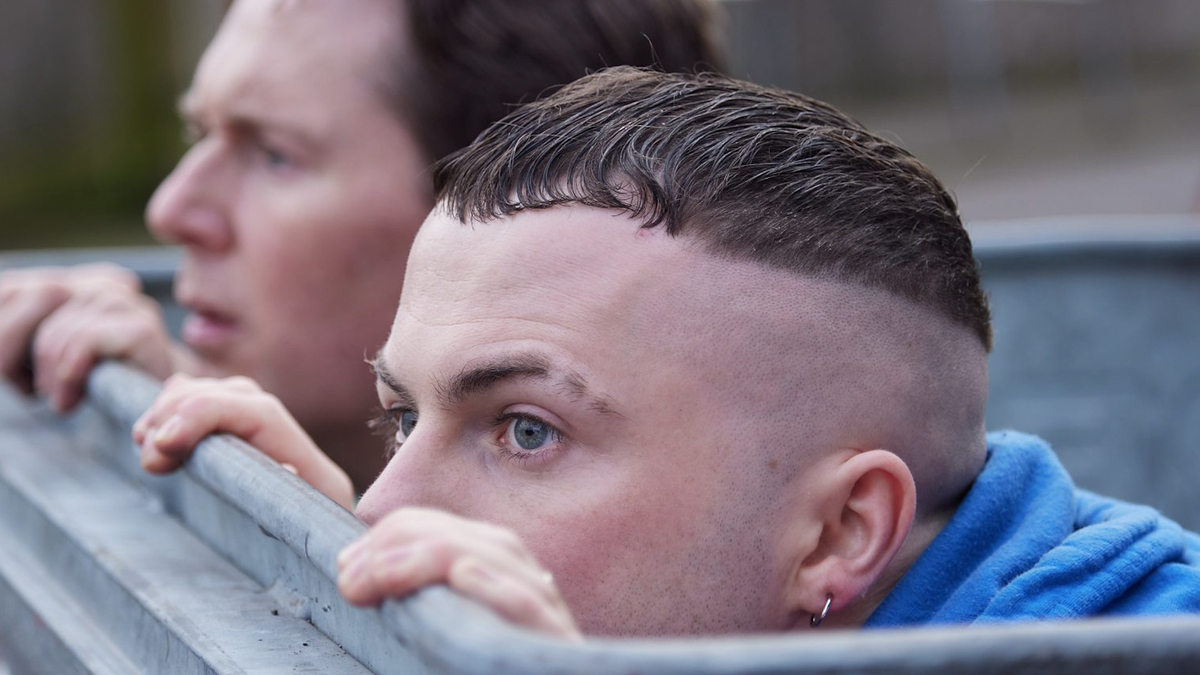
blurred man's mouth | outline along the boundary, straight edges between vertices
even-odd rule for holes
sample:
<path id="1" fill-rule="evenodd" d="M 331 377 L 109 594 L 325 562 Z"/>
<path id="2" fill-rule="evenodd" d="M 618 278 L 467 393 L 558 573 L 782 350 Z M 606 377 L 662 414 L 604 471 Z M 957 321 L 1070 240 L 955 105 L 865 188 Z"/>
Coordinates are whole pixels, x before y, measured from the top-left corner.
<path id="1" fill-rule="evenodd" d="M 235 319 L 229 316 L 207 310 L 195 309 L 184 320 L 181 330 L 181 336 L 184 342 L 194 349 L 201 352 L 217 350 L 226 347 L 233 339 L 237 331 L 238 325 Z"/>

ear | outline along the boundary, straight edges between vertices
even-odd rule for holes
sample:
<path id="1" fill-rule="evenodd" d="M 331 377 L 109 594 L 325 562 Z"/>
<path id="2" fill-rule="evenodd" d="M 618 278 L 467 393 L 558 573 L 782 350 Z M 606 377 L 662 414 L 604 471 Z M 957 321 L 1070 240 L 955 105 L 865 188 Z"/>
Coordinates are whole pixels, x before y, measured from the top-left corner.
<path id="1" fill-rule="evenodd" d="M 828 596 L 832 595 L 831 616 L 853 604 L 871 591 L 907 538 L 915 517 L 916 491 L 914 479 L 906 464 L 894 453 L 884 450 L 873 450 L 833 458 L 817 481 L 816 496 L 820 532 L 813 547 L 801 555 L 791 580 L 792 585 L 788 593 L 789 609 L 798 616 L 821 613 Z M 852 624 L 867 619 L 850 612 L 841 617 Z"/>

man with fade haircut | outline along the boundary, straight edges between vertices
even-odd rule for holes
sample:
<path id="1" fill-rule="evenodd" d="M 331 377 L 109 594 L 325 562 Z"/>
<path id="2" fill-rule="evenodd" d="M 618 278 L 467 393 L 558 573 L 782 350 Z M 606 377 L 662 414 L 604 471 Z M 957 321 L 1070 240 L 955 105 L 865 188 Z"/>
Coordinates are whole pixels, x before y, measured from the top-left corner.
<path id="1" fill-rule="evenodd" d="M 395 455 L 355 511 L 372 529 L 340 555 L 340 590 L 350 602 L 367 605 L 443 582 L 521 625 L 556 635 L 689 635 L 1200 612 L 1200 539 L 1154 511 L 1078 491 L 1043 441 L 1013 432 L 984 434 L 990 318 L 970 243 L 950 193 L 917 159 L 822 102 L 717 77 L 673 76 L 620 67 L 590 76 L 505 118 L 436 169 L 438 204 L 415 239 L 391 336 L 376 358 L 377 388 Z M 254 414 L 258 393 L 237 383 L 176 378 L 134 429 L 149 467 L 174 466 L 208 431 L 259 429 L 252 442 L 320 485 L 320 450 L 279 416 Z M 352 494 L 326 493 L 350 507 Z"/>
<path id="2" fill-rule="evenodd" d="M 488 125 L 521 104 L 589 72 L 620 63 L 686 71 L 721 68 L 712 0 L 238 0 L 231 5 L 179 106 L 194 142 L 147 206 L 147 224 L 157 240 L 183 246 L 183 261 L 174 285 L 177 301 L 189 311 L 179 344 L 170 338 L 156 303 L 142 295 L 135 275 L 113 266 L 15 271 L 0 275 L 0 376 L 46 395 L 62 411 L 80 400 L 88 373 L 100 357 L 123 358 L 161 378 L 177 372 L 209 376 L 247 375 L 276 396 L 363 491 L 378 474 L 385 461 L 364 422 L 373 399 L 370 370 L 362 363 L 386 338 L 412 236 L 434 204 L 429 164 L 472 141 Z M 23 365 L 32 350 L 34 378 Z"/>

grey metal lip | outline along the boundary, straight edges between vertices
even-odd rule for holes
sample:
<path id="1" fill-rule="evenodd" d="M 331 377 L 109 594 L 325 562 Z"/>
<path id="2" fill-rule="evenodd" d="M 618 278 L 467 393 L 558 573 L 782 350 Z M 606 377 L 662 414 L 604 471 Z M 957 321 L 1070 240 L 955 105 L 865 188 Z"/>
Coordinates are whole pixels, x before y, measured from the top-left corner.
<path id="1" fill-rule="evenodd" d="M 978 221 L 967 224 L 976 256 L 983 261 L 1019 256 L 1049 258 L 1070 255 L 1118 254 L 1127 255 L 1145 254 L 1154 255 L 1195 252 L 1200 249 L 1200 216 L 1184 215 L 1138 216 L 1107 216 L 1069 216 L 1034 218 L 1004 221 Z"/>
<path id="2" fill-rule="evenodd" d="M 99 262 L 109 262 L 126 267 L 140 274 L 173 275 L 182 257 L 182 248 L 146 246 L 142 247 L 126 247 L 70 249 L 46 249 L 0 252 L 0 270 L 35 267 L 57 267 Z"/>

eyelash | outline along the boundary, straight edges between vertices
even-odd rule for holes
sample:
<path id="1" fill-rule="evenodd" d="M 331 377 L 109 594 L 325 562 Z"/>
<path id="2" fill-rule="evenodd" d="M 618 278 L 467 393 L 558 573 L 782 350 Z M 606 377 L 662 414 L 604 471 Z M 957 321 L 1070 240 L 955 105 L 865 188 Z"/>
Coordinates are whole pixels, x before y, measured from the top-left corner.
<path id="1" fill-rule="evenodd" d="M 499 415 L 492 420 L 491 426 L 502 433 L 501 437 L 502 441 L 498 446 L 498 453 L 503 460 L 525 464 L 539 458 L 545 458 L 557 451 L 564 440 L 562 432 L 556 427 L 540 417 L 529 413 L 507 412 Z M 530 420 L 548 427 L 552 444 L 539 450 L 519 452 L 509 449 L 506 442 L 507 424 L 520 419 Z M 399 447 L 395 440 L 399 427 L 399 418 L 408 408 L 383 408 L 380 413 L 368 422 L 368 428 L 385 440 L 385 458 L 389 459 L 394 456 Z"/>
<path id="2" fill-rule="evenodd" d="M 385 443 L 384 457 L 390 460 L 398 448 L 398 444 L 394 441 L 399 428 L 399 417 L 405 410 L 401 408 L 392 409 L 386 408 L 381 408 L 380 413 L 368 421 L 367 425 L 371 432 L 383 439 Z"/>

